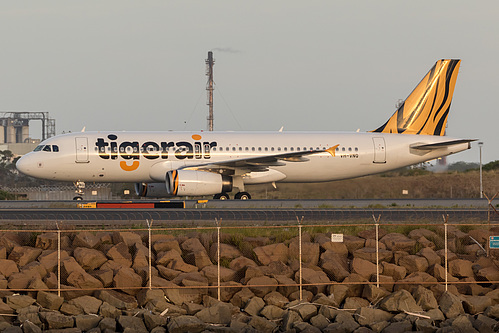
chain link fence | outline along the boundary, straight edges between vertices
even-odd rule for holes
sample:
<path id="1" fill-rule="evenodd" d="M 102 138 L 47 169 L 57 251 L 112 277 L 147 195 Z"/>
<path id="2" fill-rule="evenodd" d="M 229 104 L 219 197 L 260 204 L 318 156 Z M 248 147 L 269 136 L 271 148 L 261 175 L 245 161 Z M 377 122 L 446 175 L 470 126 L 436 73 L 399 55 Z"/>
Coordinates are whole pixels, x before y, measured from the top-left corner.
<path id="1" fill-rule="evenodd" d="M 499 223 L 450 223 L 447 218 L 435 223 L 382 223 L 382 216 L 373 216 L 372 220 L 362 223 L 306 224 L 304 220 L 288 221 L 285 225 L 239 226 L 233 221 L 215 220 L 211 226 L 195 227 L 155 227 L 156 221 L 146 220 L 147 228 L 129 229 L 78 229 L 54 223 L 54 229 L 2 230 L 0 240 L 0 291 L 22 292 L 35 295 L 36 291 L 50 291 L 69 299 L 98 292 L 112 291 L 127 301 L 140 303 L 141 290 L 161 289 L 172 304 L 200 303 L 205 295 L 240 305 L 250 294 L 264 298 L 271 294 L 277 301 L 310 300 L 320 294 L 327 295 L 346 308 L 353 306 L 362 298 L 374 301 L 382 295 L 402 288 L 409 290 L 421 285 L 439 293 L 450 289 L 467 295 L 482 295 L 497 288 L 499 281 L 498 253 L 493 236 L 499 235 Z"/>

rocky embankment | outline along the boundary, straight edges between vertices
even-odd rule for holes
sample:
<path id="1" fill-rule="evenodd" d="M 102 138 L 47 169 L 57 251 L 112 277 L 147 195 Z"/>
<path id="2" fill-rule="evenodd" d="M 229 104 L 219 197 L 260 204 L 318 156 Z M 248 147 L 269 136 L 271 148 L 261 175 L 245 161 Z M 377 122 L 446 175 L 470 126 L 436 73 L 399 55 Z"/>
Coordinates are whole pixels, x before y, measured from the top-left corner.
<path id="1" fill-rule="evenodd" d="M 485 247 L 489 231 L 475 230 L 465 233 L 455 228 L 449 228 L 448 288 L 442 283 L 446 277 L 442 233 L 421 229 L 413 230 L 407 235 L 380 230 L 379 255 L 380 265 L 376 265 L 375 230 L 364 230 L 353 236 L 345 235 L 343 243 L 332 243 L 328 234 L 303 234 L 301 270 L 298 258 L 299 249 L 297 237 L 278 244 L 269 237 L 236 237 L 222 234 L 220 278 L 221 285 L 219 302 L 216 234 L 210 233 L 193 233 L 182 235 L 154 234 L 151 239 L 152 259 L 149 255 L 147 232 L 81 232 L 63 233 L 59 254 L 57 233 L 5 232 L 0 236 L 0 332 L 9 332 L 227 332 L 401 332 L 410 331 L 433 332 L 497 332 L 499 328 L 499 262 L 486 254 L 474 240 Z M 303 290 L 299 289 L 300 272 L 304 283 Z M 56 293 L 60 282 L 61 294 Z M 376 286 L 378 273 L 380 285 Z"/>

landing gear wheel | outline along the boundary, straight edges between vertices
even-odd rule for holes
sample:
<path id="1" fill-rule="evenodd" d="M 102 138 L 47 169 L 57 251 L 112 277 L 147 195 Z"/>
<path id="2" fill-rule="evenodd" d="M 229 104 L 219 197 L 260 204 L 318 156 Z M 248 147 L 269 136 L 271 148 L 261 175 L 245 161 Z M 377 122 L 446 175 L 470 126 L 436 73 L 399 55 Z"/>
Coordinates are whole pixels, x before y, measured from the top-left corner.
<path id="1" fill-rule="evenodd" d="M 230 198 L 228 194 L 224 192 L 225 193 L 221 193 L 214 195 L 213 199 L 218 200 L 229 200 Z"/>
<path id="2" fill-rule="evenodd" d="M 247 192 L 239 192 L 235 195 L 235 199 L 242 200 L 249 200 L 251 199 L 251 195 Z"/>
<path id="3" fill-rule="evenodd" d="M 84 199 L 80 196 L 75 196 L 73 199 L 73 200 L 78 201 L 80 201 Z"/>

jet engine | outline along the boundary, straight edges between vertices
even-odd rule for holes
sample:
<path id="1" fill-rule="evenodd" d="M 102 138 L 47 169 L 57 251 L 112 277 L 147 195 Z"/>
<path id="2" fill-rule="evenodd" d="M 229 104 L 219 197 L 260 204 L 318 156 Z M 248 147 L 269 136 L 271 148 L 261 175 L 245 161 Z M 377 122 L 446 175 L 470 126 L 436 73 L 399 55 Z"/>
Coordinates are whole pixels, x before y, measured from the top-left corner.
<path id="1" fill-rule="evenodd" d="M 163 182 L 161 183 L 136 183 L 135 186 L 135 191 L 138 196 L 145 197 L 151 197 L 160 198 L 171 197 L 171 195 L 167 192 L 165 183 Z"/>
<path id="2" fill-rule="evenodd" d="M 212 195 L 225 192 L 232 192 L 232 178 L 228 176 L 224 176 L 220 174 L 211 172 L 188 170 L 174 170 L 166 172 L 166 191 L 171 196 L 193 196 Z"/>

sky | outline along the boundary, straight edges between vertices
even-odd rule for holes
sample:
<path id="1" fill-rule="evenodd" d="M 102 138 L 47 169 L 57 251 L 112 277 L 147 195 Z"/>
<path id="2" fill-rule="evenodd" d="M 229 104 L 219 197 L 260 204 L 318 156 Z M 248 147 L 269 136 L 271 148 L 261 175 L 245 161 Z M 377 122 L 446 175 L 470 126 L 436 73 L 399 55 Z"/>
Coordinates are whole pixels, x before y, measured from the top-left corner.
<path id="1" fill-rule="evenodd" d="M 207 130 L 207 120 L 205 61 L 208 51 L 213 51 L 215 60 L 214 73 L 215 86 L 214 103 L 215 130 L 276 131 L 283 126 L 285 131 L 368 131 L 384 123 L 393 113 L 398 100 L 405 99 L 438 59 L 459 57 L 462 61 L 448 122 L 447 135 L 483 141 L 483 162 L 499 160 L 498 140 L 499 114 L 495 98 L 499 91 L 498 1 L 347 1 L 285 0 L 224 1 L 108 0 L 104 1 L 30 0 L 3 0 L 0 9 L 0 111 L 47 111 L 56 121 L 56 132 L 103 130 Z M 479 162 L 478 144 L 474 144 L 472 149 L 448 158 L 449 162 L 462 161 Z M 39 123 L 30 123 L 32 137 L 40 137 Z"/>

